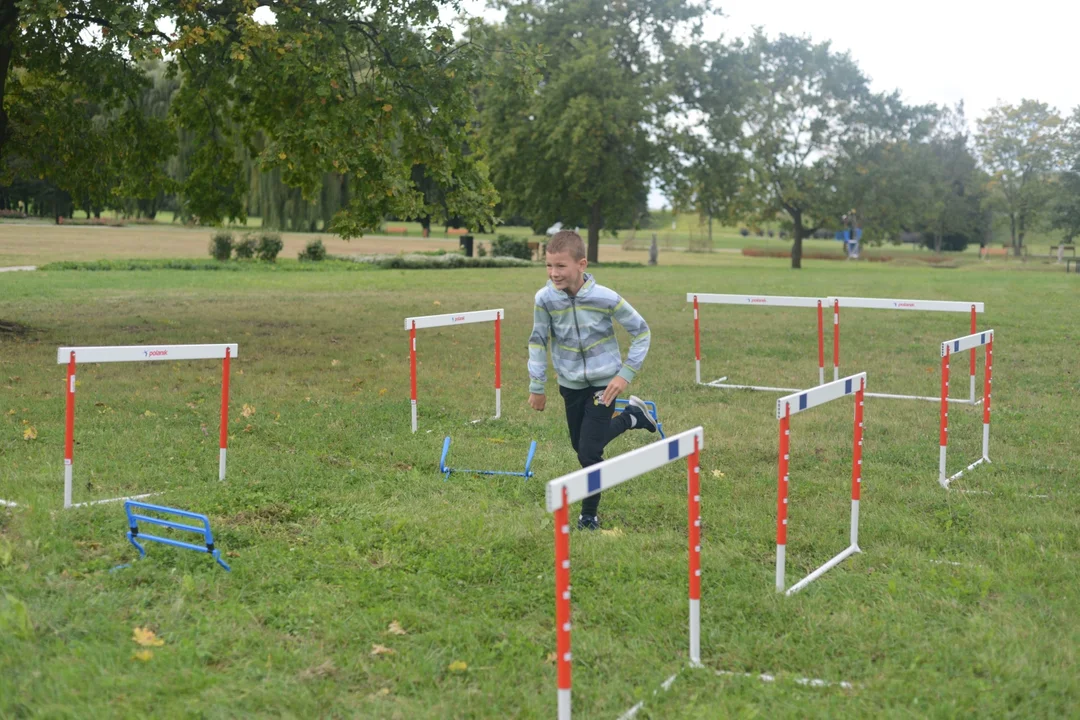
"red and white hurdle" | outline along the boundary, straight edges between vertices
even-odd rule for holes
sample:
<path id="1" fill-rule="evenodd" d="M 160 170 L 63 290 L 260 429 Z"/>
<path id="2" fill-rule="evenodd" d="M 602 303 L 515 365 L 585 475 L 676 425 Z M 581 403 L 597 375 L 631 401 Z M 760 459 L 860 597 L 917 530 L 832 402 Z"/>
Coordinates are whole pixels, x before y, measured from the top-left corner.
<path id="1" fill-rule="evenodd" d="M 238 356 L 238 344 L 224 344 L 116 346 L 60 347 L 57 352 L 57 364 L 67 364 L 66 399 L 64 499 L 64 508 L 77 507 L 149 497 L 154 493 L 77 503 L 72 503 L 73 461 L 75 411 L 76 369 L 78 364 L 126 362 L 156 362 L 170 360 L 189 360 L 222 359 L 223 367 L 219 461 L 219 480 L 225 480 L 228 433 L 228 412 L 230 360 Z"/>
<path id="2" fill-rule="evenodd" d="M 970 315 L 970 332 L 975 334 L 977 326 L 977 314 L 984 313 L 984 304 L 980 302 L 964 302 L 879 298 L 829 297 L 828 302 L 833 308 L 833 356 L 834 380 L 840 377 L 840 308 L 855 309 L 878 309 L 908 311 L 924 311 L 962 313 Z M 963 403 L 975 405 L 979 402 L 976 398 L 976 352 L 972 350 L 970 356 L 970 398 L 950 398 L 948 402 Z M 914 400 L 939 401 L 939 397 L 883 393 L 866 393 L 867 397 Z"/>
<path id="3" fill-rule="evenodd" d="M 863 414 L 866 383 L 866 372 L 861 373 L 782 398 L 777 401 L 777 418 L 779 422 L 778 491 L 776 577 L 776 590 L 790 595 L 802 589 L 853 554 L 861 552 L 858 542 L 859 507 L 862 476 Z M 788 520 L 788 490 L 790 478 L 790 419 L 792 415 L 854 393 L 855 397 L 851 494 L 850 543 L 847 548 L 791 587 L 786 589 L 785 573 Z"/>
<path id="4" fill-rule="evenodd" d="M 549 482 L 546 487 L 546 508 L 554 514 L 557 659 L 557 717 L 561 720 L 571 720 L 571 625 L 569 537 L 570 528 L 569 505 L 682 458 L 687 458 L 688 484 L 687 488 L 689 571 L 689 661 L 691 666 L 700 666 L 700 598 L 701 576 L 700 561 L 701 545 L 700 452 L 703 447 L 703 430 L 701 426 L 571 473 Z"/>
<path id="5" fill-rule="evenodd" d="M 785 388 L 766 386 L 732 384 L 724 383 L 728 376 L 706 383 L 701 382 L 700 304 L 737 305 L 755 307 L 792 307 L 817 309 L 818 360 L 819 364 L 819 385 L 824 383 L 824 314 L 823 307 L 827 302 L 820 298 L 782 296 L 687 293 L 687 302 L 693 302 L 695 358 L 695 383 L 720 388 L 780 392 L 798 392 L 798 388 Z"/>
<path id="6" fill-rule="evenodd" d="M 501 418 L 501 321 L 504 316 L 504 309 L 492 309 L 486 310 L 404 318 L 404 327 L 410 334 L 410 379 L 411 401 L 411 425 L 413 434 L 418 431 L 417 352 L 416 331 L 419 329 L 487 322 L 494 322 L 494 350 L 495 366 L 494 377 L 495 399 L 495 419 Z"/>
<path id="7" fill-rule="evenodd" d="M 984 331 L 941 343 L 941 374 L 939 456 L 939 483 L 947 490 L 951 482 L 983 463 L 990 463 L 989 450 L 990 410 L 994 329 Z M 969 350 L 974 353 L 979 346 L 985 346 L 984 391 L 982 400 L 983 420 L 982 454 L 980 458 L 952 476 L 946 475 L 946 462 L 948 438 L 948 397 L 950 377 L 950 359 L 953 354 Z"/>

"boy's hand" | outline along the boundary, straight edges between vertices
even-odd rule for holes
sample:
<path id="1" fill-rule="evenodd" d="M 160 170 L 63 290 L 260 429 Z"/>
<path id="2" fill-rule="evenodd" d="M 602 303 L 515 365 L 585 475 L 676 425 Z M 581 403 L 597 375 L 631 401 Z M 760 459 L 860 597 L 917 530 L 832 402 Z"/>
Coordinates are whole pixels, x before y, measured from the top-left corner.
<path id="1" fill-rule="evenodd" d="M 617 399 L 620 394 L 628 385 L 628 381 L 620 376 L 615 376 L 606 388 L 603 395 L 602 400 L 605 406 L 609 406 Z"/>
<path id="2" fill-rule="evenodd" d="M 535 411 L 544 411 L 546 403 L 546 394 L 529 393 L 529 404 Z"/>

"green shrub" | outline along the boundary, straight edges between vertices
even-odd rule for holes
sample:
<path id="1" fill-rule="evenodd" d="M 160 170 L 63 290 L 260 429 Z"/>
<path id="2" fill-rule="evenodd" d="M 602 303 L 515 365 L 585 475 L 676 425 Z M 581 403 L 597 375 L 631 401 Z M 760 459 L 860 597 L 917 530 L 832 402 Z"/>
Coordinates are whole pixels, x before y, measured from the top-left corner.
<path id="1" fill-rule="evenodd" d="M 530 260 L 532 255 L 529 249 L 527 240 L 523 238 L 516 238 L 508 235 L 500 234 L 496 238 L 492 245 L 492 255 L 496 257 L 513 257 L 525 260 Z"/>
<path id="2" fill-rule="evenodd" d="M 264 232 L 259 235 L 259 239 L 256 248 L 256 253 L 261 261 L 275 262 L 279 253 L 283 248 L 283 242 L 279 233 Z"/>
<path id="3" fill-rule="evenodd" d="M 487 251 L 483 243 L 478 244 L 477 253 L 478 257 L 487 257 Z"/>
<path id="4" fill-rule="evenodd" d="M 298 259 L 302 261 L 321 261 L 326 259 L 327 255 L 326 249 L 321 240 L 317 239 L 308 243 L 303 251 L 298 254 Z"/>
<path id="5" fill-rule="evenodd" d="M 233 233 L 225 231 L 218 231 L 212 235 L 209 250 L 212 257 L 219 261 L 228 261 L 232 255 L 233 243 Z"/>
<path id="6" fill-rule="evenodd" d="M 255 256 L 256 248 L 256 241 L 253 236 L 249 233 L 244 235 L 242 239 L 236 242 L 233 247 L 234 252 L 237 259 L 251 259 Z"/>

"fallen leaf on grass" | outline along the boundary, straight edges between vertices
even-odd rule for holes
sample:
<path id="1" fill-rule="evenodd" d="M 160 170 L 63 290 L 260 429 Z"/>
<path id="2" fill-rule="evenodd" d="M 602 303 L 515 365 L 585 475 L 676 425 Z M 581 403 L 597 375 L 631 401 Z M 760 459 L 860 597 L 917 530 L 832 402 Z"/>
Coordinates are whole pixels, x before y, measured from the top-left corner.
<path id="1" fill-rule="evenodd" d="M 394 650 L 379 644 L 373 644 L 372 649 L 370 654 L 373 656 L 385 655 L 389 655 L 396 654 Z"/>
<path id="2" fill-rule="evenodd" d="M 23 435 L 23 439 L 28 441 L 31 440 L 35 440 L 37 437 L 37 431 L 33 426 L 29 426 L 24 429 Z"/>
<path id="3" fill-rule="evenodd" d="M 204 435 L 209 435 L 208 431 L 207 426 L 206 424 L 201 424 L 200 427 L 201 430 Z"/>
<path id="4" fill-rule="evenodd" d="M 717 477 L 721 478 L 725 477 L 725 474 L 719 470 L 713 470 L 712 473 L 713 477 Z"/>
<path id="5" fill-rule="evenodd" d="M 132 658 L 143 662 L 146 662 L 152 659 L 153 655 L 153 651 L 148 649 L 143 649 L 145 650 L 140 650 L 133 653 Z"/>
<path id="6" fill-rule="evenodd" d="M 340 365 L 340 361 L 336 359 L 332 359 L 331 364 L 332 367 L 336 367 L 336 366 Z"/>
<path id="7" fill-rule="evenodd" d="M 617 528 L 605 529 L 601 529 L 601 535 L 615 537 L 621 537 L 625 535 L 622 529 L 615 527 Z"/>
<path id="8" fill-rule="evenodd" d="M 437 300 L 432 304 L 435 306 L 441 306 L 441 302 Z"/>
<path id="9" fill-rule="evenodd" d="M 197 404 L 193 402 L 189 402 L 185 404 L 191 409 L 197 409 Z"/>
<path id="10" fill-rule="evenodd" d="M 132 640 L 138 644 L 145 647 L 159 647 L 164 645 L 165 641 L 157 637 L 153 630 L 143 627 L 134 627 Z"/>
<path id="11" fill-rule="evenodd" d="M 299 674 L 299 678 L 303 680 L 326 677 L 334 675 L 338 672 L 332 660 L 328 659 L 317 666 L 302 670 Z"/>
<path id="12" fill-rule="evenodd" d="M 149 410 L 146 410 L 143 414 L 143 416 L 148 417 L 154 417 L 156 414 Z"/>
<path id="13" fill-rule="evenodd" d="M 406 471 L 411 470 L 414 466 L 404 463 L 398 462 L 393 466 L 397 469 Z"/>
<path id="14" fill-rule="evenodd" d="M 391 692 L 389 688 L 384 687 L 377 691 L 369 694 L 368 699 L 377 699 L 381 697 L 385 697 L 389 696 Z"/>
<path id="15" fill-rule="evenodd" d="M 406 635 L 407 631 L 403 628 L 397 620 L 393 620 L 389 625 L 387 631 L 388 633 L 396 635 Z"/>
<path id="16" fill-rule="evenodd" d="M 388 392 L 387 388 L 383 388 L 381 389 L 380 389 L 378 394 L 381 396 L 386 394 Z"/>
<path id="17" fill-rule="evenodd" d="M 467 663 L 460 660 L 452 662 L 448 667 L 451 672 L 464 672 L 468 667 Z"/>
<path id="18" fill-rule="evenodd" d="M 13 408 L 8 411 L 7 415 L 12 416 L 16 414 L 16 410 Z"/>
<path id="19" fill-rule="evenodd" d="M 256 408 L 248 404 L 243 404 L 242 408 L 241 415 L 246 418 L 253 416 L 256 412 Z"/>
<path id="20" fill-rule="evenodd" d="M 546 664 L 555 664 L 557 661 L 557 652 L 551 652 L 547 654 L 545 661 Z"/>
<path id="21" fill-rule="evenodd" d="M 231 558 L 240 557 L 239 553 L 235 551 L 228 551 L 227 553 L 226 551 L 226 556 Z"/>

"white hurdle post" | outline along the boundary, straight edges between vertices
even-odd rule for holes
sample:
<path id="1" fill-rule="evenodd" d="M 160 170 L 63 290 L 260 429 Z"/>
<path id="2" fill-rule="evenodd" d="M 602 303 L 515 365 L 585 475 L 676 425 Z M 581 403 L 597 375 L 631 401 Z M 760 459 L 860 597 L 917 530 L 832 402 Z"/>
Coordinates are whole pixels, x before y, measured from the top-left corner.
<path id="1" fill-rule="evenodd" d="M 700 474 L 700 452 L 703 447 L 703 430 L 701 426 L 568 474 L 548 483 L 546 487 L 546 507 L 554 514 L 557 665 L 557 717 L 561 720 L 571 720 L 571 626 L 569 534 L 570 530 L 569 505 L 685 457 L 687 461 L 688 548 L 689 584 L 689 663 L 693 668 L 701 665 L 700 645 L 701 519 Z"/>
<path id="2" fill-rule="evenodd" d="M 983 463 L 990 463 L 989 451 L 990 407 L 992 380 L 992 368 L 994 329 L 951 340 L 941 343 L 941 376 L 939 452 L 939 484 L 947 490 L 951 482 Z M 984 377 L 982 454 L 980 458 L 952 476 L 948 476 L 946 471 L 948 434 L 948 399 L 950 376 L 950 360 L 952 355 L 967 350 L 974 352 L 979 346 L 985 346 L 985 360 Z"/>
<path id="3" fill-rule="evenodd" d="M 878 298 L 831 297 L 827 299 L 833 304 L 833 330 L 834 380 L 839 377 L 840 353 L 840 307 L 851 309 L 879 309 L 909 311 L 925 311 L 963 313 L 970 314 L 970 333 L 975 334 L 977 327 L 977 313 L 984 313 L 984 302 L 964 302 Z M 975 351 L 973 348 L 970 354 L 970 394 L 968 399 L 950 398 L 948 402 L 959 402 L 973 405 L 978 404 L 975 393 L 976 383 L 976 360 Z M 937 402 L 940 398 L 929 396 L 920 396 L 886 393 L 867 393 L 866 397 L 877 397 L 895 399 L 923 400 Z"/>
<path id="4" fill-rule="evenodd" d="M 504 309 L 487 310 L 414 317 L 405 318 L 404 327 L 410 334 L 410 385 L 411 407 L 411 426 L 413 434 L 418 431 L 417 362 L 417 352 L 416 333 L 418 329 L 486 322 L 494 322 L 495 388 L 495 419 L 501 418 L 501 321 L 504 316 Z"/>
<path id="5" fill-rule="evenodd" d="M 777 403 L 777 417 L 779 424 L 776 590 L 790 595 L 799 591 L 850 556 L 861 551 L 858 542 L 859 506 L 861 491 L 864 426 L 863 414 L 866 376 L 864 372 L 779 399 Z M 854 393 L 855 397 L 851 494 L 850 542 L 847 548 L 787 590 L 785 577 L 788 518 L 788 490 L 790 482 L 790 419 L 792 415 Z"/>
<path id="6" fill-rule="evenodd" d="M 57 364 L 67 364 L 64 473 L 64 508 L 70 508 L 147 497 L 155 493 L 78 503 L 73 503 L 73 460 L 76 378 L 76 364 L 127 362 L 155 362 L 171 360 L 188 360 L 221 359 L 223 363 L 221 422 L 219 445 L 219 480 L 225 480 L 228 433 L 228 412 L 230 359 L 238 356 L 238 344 L 220 344 L 59 347 L 57 353 Z"/>
<path id="7" fill-rule="evenodd" d="M 824 383 L 824 345 L 823 300 L 819 298 L 784 296 L 687 293 L 687 302 L 693 302 L 694 314 L 695 382 L 717 388 L 738 389 L 777 392 L 798 392 L 796 388 L 784 388 L 765 386 L 729 384 L 723 382 L 728 376 L 706 383 L 701 383 L 700 304 L 714 304 L 762 307 L 786 307 L 817 308 L 817 319 L 819 378 L 819 385 Z"/>

